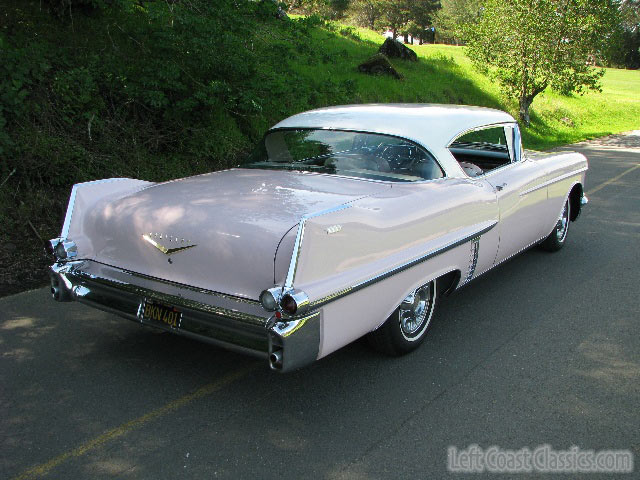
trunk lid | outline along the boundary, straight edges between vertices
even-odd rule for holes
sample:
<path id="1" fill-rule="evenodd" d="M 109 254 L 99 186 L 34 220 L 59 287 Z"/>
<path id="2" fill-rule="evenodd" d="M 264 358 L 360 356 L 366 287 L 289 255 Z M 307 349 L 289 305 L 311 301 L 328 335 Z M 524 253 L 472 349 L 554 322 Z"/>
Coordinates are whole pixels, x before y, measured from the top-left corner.
<path id="1" fill-rule="evenodd" d="M 87 252 L 80 252 L 80 256 L 117 267 L 171 281 L 256 300 L 262 290 L 274 284 L 274 257 L 280 241 L 287 232 L 297 225 L 302 216 L 353 201 L 388 189 L 391 185 L 333 176 L 293 172 L 240 169 L 233 169 L 157 184 L 116 200 L 102 200 L 83 218 L 83 230 L 90 245 Z M 288 245 L 289 251 L 277 254 L 290 258 L 292 246 Z"/>

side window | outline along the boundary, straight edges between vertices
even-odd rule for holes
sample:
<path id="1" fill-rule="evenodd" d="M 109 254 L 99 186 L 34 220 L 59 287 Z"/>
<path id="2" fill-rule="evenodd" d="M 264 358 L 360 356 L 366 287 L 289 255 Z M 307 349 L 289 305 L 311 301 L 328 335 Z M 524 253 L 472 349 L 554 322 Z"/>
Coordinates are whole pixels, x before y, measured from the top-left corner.
<path id="1" fill-rule="evenodd" d="M 496 126 L 467 132 L 456 139 L 450 144 L 449 149 L 467 175 L 473 177 L 481 175 L 512 162 L 514 157 L 514 137 L 513 126 Z"/>

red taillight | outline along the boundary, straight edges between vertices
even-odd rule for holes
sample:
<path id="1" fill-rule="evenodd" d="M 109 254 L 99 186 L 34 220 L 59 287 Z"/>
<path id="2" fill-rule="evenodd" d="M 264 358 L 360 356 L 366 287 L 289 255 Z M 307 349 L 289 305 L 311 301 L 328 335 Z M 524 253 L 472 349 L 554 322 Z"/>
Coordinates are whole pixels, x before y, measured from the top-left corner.
<path id="1" fill-rule="evenodd" d="M 280 305 L 284 312 L 290 315 L 294 315 L 297 311 L 298 306 L 296 301 L 291 295 L 287 294 L 281 298 Z"/>

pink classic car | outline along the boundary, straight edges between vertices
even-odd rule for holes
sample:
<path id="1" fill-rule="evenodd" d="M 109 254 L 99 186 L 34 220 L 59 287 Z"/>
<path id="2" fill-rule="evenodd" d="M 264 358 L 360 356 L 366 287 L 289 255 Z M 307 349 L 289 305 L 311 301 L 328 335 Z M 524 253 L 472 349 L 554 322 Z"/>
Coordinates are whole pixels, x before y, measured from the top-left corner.
<path id="1" fill-rule="evenodd" d="M 50 271 L 52 296 L 59 301 L 78 301 L 146 325 L 265 358 L 272 369 L 285 372 L 307 365 L 366 335 L 377 349 L 397 356 L 415 349 L 427 335 L 437 300 L 534 244 L 554 252 L 565 244 L 570 222 L 576 219 L 587 200 L 583 192 L 588 160 L 579 153 L 540 154 L 523 150 L 517 121 L 502 111 L 476 107 L 414 104 L 338 106 L 306 112 L 287 118 L 270 129 L 254 153 L 238 168 L 161 183 L 119 178 L 77 184 L 73 188 L 61 236 L 47 243 L 56 260 Z"/>

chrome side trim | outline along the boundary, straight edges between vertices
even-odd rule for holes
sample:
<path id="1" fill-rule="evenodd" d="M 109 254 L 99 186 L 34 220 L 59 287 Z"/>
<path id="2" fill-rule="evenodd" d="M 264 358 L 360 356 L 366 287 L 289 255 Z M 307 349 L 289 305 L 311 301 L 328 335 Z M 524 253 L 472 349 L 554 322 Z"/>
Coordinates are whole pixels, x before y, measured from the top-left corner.
<path id="1" fill-rule="evenodd" d="M 528 244 L 524 247 L 507 257 L 487 268 L 481 272 L 475 275 L 474 279 L 475 279 L 495 268 L 514 257 L 540 242 L 550 235 L 545 235 Z M 456 290 L 467 284 L 468 283 L 464 283 L 457 286 Z M 554 226 L 555 229 L 555 223 Z"/>
<path id="2" fill-rule="evenodd" d="M 131 180 L 128 178 L 112 178 L 110 179 L 105 179 L 86 182 L 81 183 L 73 185 L 65 216 L 65 218 L 60 236 L 61 237 L 67 239 L 69 231 L 78 188 L 82 186 L 93 184 L 124 180 Z"/>
<path id="3" fill-rule="evenodd" d="M 311 214 L 304 215 L 301 219 L 299 223 L 291 259 L 287 275 L 283 289 L 283 291 L 293 288 L 301 246 L 303 240 L 306 221 L 312 218 L 349 208 L 351 207 L 351 204 L 347 203 Z"/>
<path id="4" fill-rule="evenodd" d="M 588 167 L 584 167 L 582 168 L 562 175 L 551 180 L 549 180 L 538 185 L 521 192 L 519 195 L 522 196 L 526 195 L 532 192 L 546 187 L 550 185 L 570 177 L 581 173 L 588 170 Z"/>
<path id="5" fill-rule="evenodd" d="M 470 260 L 468 273 L 464 281 L 465 284 L 470 281 L 473 277 L 477 264 L 478 257 L 479 251 L 479 242 L 480 238 L 479 236 L 471 240 Z"/>
<path id="6" fill-rule="evenodd" d="M 309 306 L 310 309 L 318 308 L 338 299 L 381 281 L 441 254 L 446 252 L 471 240 L 478 239 L 482 235 L 494 228 L 498 222 L 493 220 L 490 224 L 455 241 L 436 249 L 430 251 L 425 254 L 410 261 L 388 270 L 376 276 L 352 286 L 330 294 L 324 297 L 311 302 Z"/>

